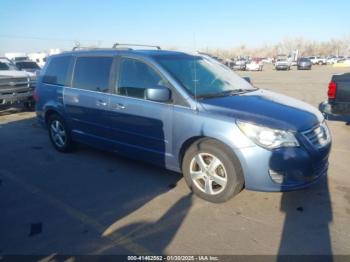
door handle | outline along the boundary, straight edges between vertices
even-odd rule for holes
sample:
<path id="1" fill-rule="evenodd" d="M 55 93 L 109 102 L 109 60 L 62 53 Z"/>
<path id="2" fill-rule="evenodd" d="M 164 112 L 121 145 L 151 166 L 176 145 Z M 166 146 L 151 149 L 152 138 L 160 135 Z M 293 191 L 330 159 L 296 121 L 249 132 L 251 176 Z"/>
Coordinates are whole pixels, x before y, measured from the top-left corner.
<path id="1" fill-rule="evenodd" d="M 96 103 L 97 106 L 107 106 L 107 102 L 102 100 L 98 100 Z"/>
<path id="2" fill-rule="evenodd" d="M 117 104 L 113 104 L 113 108 L 119 110 L 127 108 L 123 105 L 124 104 L 119 103 L 115 103 Z"/>

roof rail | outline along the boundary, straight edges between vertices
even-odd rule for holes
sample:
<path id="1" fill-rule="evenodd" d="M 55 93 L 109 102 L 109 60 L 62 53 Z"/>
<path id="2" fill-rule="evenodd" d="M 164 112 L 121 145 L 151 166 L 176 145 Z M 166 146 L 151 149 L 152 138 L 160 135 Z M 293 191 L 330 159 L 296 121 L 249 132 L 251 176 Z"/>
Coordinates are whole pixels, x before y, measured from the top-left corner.
<path id="1" fill-rule="evenodd" d="M 93 50 L 100 49 L 102 48 L 94 47 L 88 47 L 76 46 L 72 48 L 72 51 L 81 50 Z"/>
<path id="2" fill-rule="evenodd" d="M 151 45 L 135 44 L 129 44 L 119 43 L 115 43 L 112 48 L 118 48 L 120 46 L 130 46 L 145 47 L 150 47 L 158 49 L 156 50 L 161 50 L 160 46 Z"/>

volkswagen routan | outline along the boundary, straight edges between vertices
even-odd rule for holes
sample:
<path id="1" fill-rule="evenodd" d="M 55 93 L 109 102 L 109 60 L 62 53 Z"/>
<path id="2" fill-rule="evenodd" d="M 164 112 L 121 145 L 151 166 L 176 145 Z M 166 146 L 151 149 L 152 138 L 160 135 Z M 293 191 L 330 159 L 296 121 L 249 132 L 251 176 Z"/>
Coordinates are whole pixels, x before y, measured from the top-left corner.
<path id="1" fill-rule="evenodd" d="M 286 191 L 304 188 L 314 183 L 327 174 L 328 158 L 331 147 L 331 136 L 323 115 L 314 107 L 298 100 L 269 91 L 257 88 L 214 59 L 204 55 L 162 50 L 121 48 L 117 46 L 110 49 L 80 49 L 51 56 L 42 70 L 35 93 L 37 119 L 47 128 L 49 137 L 54 148 L 61 152 L 70 152 L 78 142 L 127 156 L 138 161 L 145 161 L 173 171 L 182 173 L 186 182 L 191 190 L 200 197 L 210 202 L 224 202 L 240 192 L 243 188 L 260 191 Z"/>

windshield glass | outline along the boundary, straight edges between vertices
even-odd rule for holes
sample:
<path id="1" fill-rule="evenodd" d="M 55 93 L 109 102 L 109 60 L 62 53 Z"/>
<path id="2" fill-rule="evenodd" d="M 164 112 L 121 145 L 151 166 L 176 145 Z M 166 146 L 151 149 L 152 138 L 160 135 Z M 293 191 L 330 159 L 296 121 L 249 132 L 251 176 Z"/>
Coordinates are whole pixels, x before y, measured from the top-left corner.
<path id="1" fill-rule="evenodd" d="M 18 70 L 18 68 L 14 65 L 9 63 L 1 62 L 0 63 L 0 70 Z"/>
<path id="2" fill-rule="evenodd" d="M 185 55 L 159 55 L 154 58 L 193 96 L 202 97 L 217 95 L 229 94 L 235 92 L 239 92 L 255 90 L 248 82 L 234 73 L 228 68 L 211 59 L 200 56 Z"/>
<path id="3" fill-rule="evenodd" d="M 17 62 L 16 65 L 19 69 L 40 69 L 40 67 L 34 62 Z"/>

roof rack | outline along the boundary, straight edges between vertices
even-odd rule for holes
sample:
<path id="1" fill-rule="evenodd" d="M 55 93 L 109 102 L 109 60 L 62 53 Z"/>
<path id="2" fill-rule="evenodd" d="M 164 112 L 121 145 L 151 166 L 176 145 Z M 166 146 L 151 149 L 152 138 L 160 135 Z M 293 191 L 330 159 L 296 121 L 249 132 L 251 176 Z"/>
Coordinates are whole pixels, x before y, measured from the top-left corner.
<path id="1" fill-rule="evenodd" d="M 81 50 L 93 50 L 100 49 L 102 48 L 94 47 L 88 47 L 76 46 L 72 48 L 72 51 Z"/>
<path id="2" fill-rule="evenodd" d="M 156 50 L 161 50 L 160 46 L 151 45 L 135 44 L 129 44 L 119 43 L 115 43 L 112 48 L 118 48 L 120 46 L 130 46 L 145 47 L 150 47 L 158 49 Z"/>

